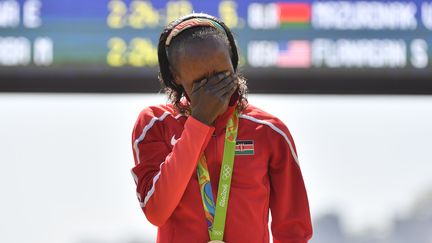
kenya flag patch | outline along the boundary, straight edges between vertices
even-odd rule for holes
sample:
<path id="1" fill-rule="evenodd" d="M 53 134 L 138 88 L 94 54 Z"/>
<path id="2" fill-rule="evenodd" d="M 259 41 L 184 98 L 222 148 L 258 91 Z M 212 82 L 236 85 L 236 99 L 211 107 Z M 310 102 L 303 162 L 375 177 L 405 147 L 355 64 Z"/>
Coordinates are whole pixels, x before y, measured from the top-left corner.
<path id="1" fill-rule="evenodd" d="M 235 154 L 238 155 L 253 155 L 254 153 L 254 141 L 252 140 L 238 140 L 237 142 L 236 140 Z"/>

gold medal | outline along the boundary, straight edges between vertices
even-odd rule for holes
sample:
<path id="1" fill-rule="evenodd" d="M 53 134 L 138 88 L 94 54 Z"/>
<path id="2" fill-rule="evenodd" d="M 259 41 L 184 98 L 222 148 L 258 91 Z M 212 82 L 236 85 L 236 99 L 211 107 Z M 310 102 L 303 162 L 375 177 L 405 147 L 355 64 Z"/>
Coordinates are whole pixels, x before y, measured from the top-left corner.
<path id="1" fill-rule="evenodd" d="M 209 243 L 225 243 L 225 242 L 218 240 L 213 240 L 211 241 L 207 242 Z"/>

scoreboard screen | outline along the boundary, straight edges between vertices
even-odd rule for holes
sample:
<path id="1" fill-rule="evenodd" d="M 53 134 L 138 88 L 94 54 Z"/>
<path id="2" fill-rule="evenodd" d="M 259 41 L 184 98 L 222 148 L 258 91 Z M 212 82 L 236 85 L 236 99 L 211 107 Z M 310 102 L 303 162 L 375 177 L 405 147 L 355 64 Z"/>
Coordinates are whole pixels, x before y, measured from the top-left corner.
<path id="1" fill-rule="evenodd" d="M 240 55 L 240 69 L 249 81 L 252 92 L 303 93 L 432 93 L 432 1 L 387 1 L 301 1 L 274 1 L 268 0 L 246 1 L 216 0 L 212 1 L 194 0 L 190 1 L 132 0 L 63 1 L 55 0 L 0 0 L 0 91 L 58 91 L 71 92 L 75 91 L 108 92 L 157 92 L 159 85 L 157 79 L 158 70 L 157 43 L 161 31 L 165 25 L 181 16 L 193 12 L 204 12 L 220 18 L 234 31 Z"/>

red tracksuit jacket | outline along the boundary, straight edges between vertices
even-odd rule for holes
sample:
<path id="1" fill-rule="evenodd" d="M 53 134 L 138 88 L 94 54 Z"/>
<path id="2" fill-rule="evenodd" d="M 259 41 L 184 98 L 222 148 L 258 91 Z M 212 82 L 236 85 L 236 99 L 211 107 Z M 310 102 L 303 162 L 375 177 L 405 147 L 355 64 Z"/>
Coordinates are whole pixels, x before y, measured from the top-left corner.
<path id="1" fill-rule="evenodd" d="M 207 243 L 209 238 L 196 171 L 198 160 L 203 151 L 206 155 L 215 201 L 223 152 L 226 121 L 234 110 L 234 106 L 229 107 L 225 113 L 217 118 L 213 126 L 208 126 L 189 116 L 179 115 L 170 104 L 145 108 L 140 114 L 133 129 L 132 141 L 135 163 L 132 172 L 137 188 L 137 196 L 144 213 L 149 221 L 158 227 L 157 243 Z M 269 243 L 268 221 L 270 208 L 272 215 L 271 230 L 274 243 L 305 243 L 311 238 L 312 228 L 307 195 L 298 162 L 294 142 L 286 126 L 278 118 L 250 105 L 240 115 L 235 159 L 225 229 L 224 241 L 228 243 Z"/>

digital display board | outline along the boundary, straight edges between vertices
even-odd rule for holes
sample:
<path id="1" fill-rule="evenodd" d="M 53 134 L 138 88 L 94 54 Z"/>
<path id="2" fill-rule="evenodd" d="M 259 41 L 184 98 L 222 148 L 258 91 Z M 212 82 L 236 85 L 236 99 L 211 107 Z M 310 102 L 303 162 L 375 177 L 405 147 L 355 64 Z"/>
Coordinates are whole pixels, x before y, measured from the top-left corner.
<path id="1" fill-rule="evenodd" d="M 157 42 L 162 28 L 176 18 L 192 12 L 204 12 L 221 18 L 234 32 L 240 52 L 240 69 L 249 80 L 252 91 L 265 92 L 320 92 L 361 93 L 365 92 L 432 93 L 432 1 L 272 1 L 268 0 L 254 1 L 206 1 L 198 0 L 188 1 L 100 0 L 96 1 L 22 0 L 0 0 L 0 90 L 51 91 L 101 91 L 136 92 L 157 90 Z"/>

